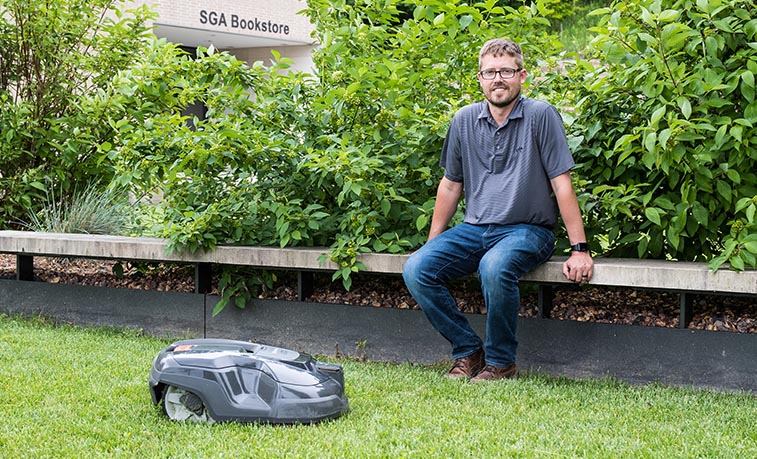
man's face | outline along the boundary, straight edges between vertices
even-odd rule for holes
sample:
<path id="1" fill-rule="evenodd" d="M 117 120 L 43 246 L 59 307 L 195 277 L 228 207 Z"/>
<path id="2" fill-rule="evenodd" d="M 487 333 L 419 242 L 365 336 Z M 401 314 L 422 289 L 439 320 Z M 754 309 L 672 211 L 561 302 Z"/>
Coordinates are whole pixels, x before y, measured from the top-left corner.
<path id="1" fill-rule="evenodd" d="M 526 76 L 525 70 L 516 71 L 512 78 L 506 79 L 502 78 L 501 74 L 496 74 L 494 79 L 488 80 L 482 77 L 481 71 L 478 75 L 478 79 L 485 97 L 491 105 L 502 108 L 506 107 L 511 104 L 519 97 L 522 84 L 525 82 Z M 496 56 L 486 55 L 482 57 L 480 71 L 493 70 L 518 69 L 514 58 L 507 55 Z"/>

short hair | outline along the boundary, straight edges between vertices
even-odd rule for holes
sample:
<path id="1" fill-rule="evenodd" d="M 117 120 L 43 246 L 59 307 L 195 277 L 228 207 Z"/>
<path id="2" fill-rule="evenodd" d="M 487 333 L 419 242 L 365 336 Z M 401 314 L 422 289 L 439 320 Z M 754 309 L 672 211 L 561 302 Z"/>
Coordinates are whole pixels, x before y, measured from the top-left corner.
<path id="1" fill-rule="evenodd" d="M 491 55 L 495 57 L 506 55 L 514 58 L 517 66 L 522 69 L 523 65 L 523 56 L 521 48 L 517 43 L 511 40 L 503 38 L 496 38 L 487 41 L 482 47 L 479 54 L 479 69 L 481 68 L 481 64 L 484 56 Z"/>

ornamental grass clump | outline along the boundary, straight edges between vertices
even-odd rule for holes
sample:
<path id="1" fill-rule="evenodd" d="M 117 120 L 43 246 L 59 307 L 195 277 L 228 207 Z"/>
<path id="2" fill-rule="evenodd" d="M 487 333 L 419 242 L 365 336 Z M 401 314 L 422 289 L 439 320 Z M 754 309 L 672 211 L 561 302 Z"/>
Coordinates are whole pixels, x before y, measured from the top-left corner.
<path id="1" fill-rule="evenodd" d="M 67 199 L 61 195 L 56 196 L 54 190 L 47 192 L 45 201 L 39 211 L 28 213 L 28 222 L 23 225 L 34 231 L 64 233 L 107 234 L 116 235 L 127 234 L 133 215 L 133 207 L 126 192 L 112 187 L 102 188 L 93 182 L 82 189 L 76 191 Z"/>

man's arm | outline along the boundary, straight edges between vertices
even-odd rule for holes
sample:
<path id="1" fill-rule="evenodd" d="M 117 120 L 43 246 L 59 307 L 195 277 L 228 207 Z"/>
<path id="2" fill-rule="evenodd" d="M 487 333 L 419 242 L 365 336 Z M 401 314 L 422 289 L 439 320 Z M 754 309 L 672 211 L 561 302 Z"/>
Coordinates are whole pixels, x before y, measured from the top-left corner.
<path id="1" fill-rule="evenodd" d="M 571 245 L 586 241 L 585 233 L 578 202 L 571 180 L 570 171 L 551 179 L 551 183 L 557 202 L 562 219 L 566 228 Z M 563 267 L 563 273 L 567 279 L 580 283 L 588 282 L 593 274 L 593 261 L 589 253 L 573 251 Z"/>
<path id="2" fill-rule="evenodd" d="M 428 240 L 430 240 L 445 231 L 448 225 L 455 213 L 463 191 L 463 183 L 459 182 L 455 182 L 443 177 L 438 187 L 436 198 Z"/>

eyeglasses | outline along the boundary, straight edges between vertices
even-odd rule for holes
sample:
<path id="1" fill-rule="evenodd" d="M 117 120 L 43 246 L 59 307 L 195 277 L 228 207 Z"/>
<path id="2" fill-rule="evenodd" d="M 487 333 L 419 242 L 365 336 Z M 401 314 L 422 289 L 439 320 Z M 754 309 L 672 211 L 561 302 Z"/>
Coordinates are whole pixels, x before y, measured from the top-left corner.
<path id="1" fill-rule="evenodd" d="M 522 68 L 515 69 L 509 68 L 505 68 L 498 70 L 488 69 L 480 71 L 479 74 L 483 80 L 493 80 L 498 75 L 503 79 L 510 79 L 523 70 Z"/>

